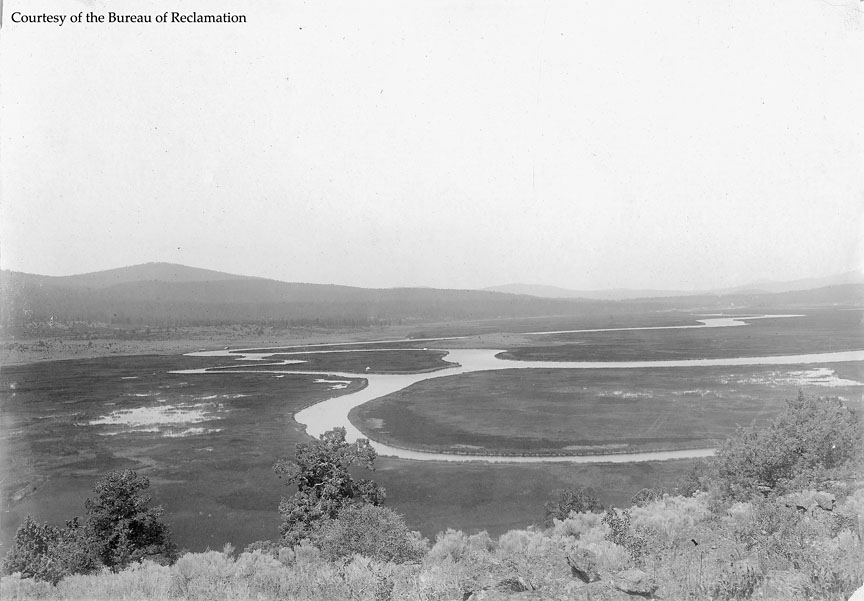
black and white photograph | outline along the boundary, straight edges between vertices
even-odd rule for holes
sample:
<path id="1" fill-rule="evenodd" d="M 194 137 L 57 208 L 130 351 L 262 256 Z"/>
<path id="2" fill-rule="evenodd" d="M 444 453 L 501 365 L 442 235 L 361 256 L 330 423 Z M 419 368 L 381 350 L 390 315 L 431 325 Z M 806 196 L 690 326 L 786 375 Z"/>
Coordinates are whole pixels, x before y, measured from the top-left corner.
<path id="1" fill-rule="evenodd" d="M 860 0 L 666 0 L 655 2 L 557 0 L 0 0 L 0 598 L 4 601 L 709 601 L 864 601 L 864 3 Z"/>

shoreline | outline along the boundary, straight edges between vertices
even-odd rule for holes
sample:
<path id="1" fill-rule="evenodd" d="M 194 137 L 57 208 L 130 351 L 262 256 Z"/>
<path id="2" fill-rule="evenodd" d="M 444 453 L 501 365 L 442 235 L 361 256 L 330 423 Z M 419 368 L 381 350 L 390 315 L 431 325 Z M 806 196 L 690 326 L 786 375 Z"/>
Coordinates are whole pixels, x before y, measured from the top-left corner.
<path id="1" fill-rule="evenodd" d="M 715 448 L 569 455 L 523 455 L 421 451 L 394 446 L 375 439 L 352 422 L 349 414 L 356 407 L 428 379 L 481 371 L 517 369 L 628 369 L 645 368 L 812 364 L 852 361 L 864 361 L 864 350 L 786 355 L 738 357 L 722 359 L 693 359 L 634 361 L 588 361 L 584 362 L 518 361 L 500 359 L 501 349 L 433 348 L 428 350 L 446 351 L 445 360 L 454 362 L 459 366 L 428 373 L 415 373 L 396 375 L 364 374 L 341 371 L 297 370 L 280 370 L 276 373 L 318 375 L 323 374 L 367 379 L 367 386 L 356 392 L 323 400 L 297 412 L 293 418 L 311 436 L 317 436 L 334 427 L 344 427 L 349 441 L 367 437 L 380 456 L 429 461 L 505 463 L 544 463 L 555 462 L 578 463 L 619 463 L 705 457 L 715 454 Z M 673 330 L 746 326 L 746 319 L 790 318 L 798 315 L 760 315 L 734 318 L 720 318 L 701 320 L 698 326 L 682 326 L 619 328 L 613 330 L 669 329 Z M 236 357 L 251 361 L 255 355 L 272 355 L 265 348 L 237 349 L 190 354 L 211 357 Z M 203 369 L 179 370 L 173 373 L 204 374 L 213 372 Z M 560 332 L 532 332 L 534 336 L 556 334 Z M 221 373 L 232 373 L 231 368 L 218 368 Z"/>
<path id="2" fill-rule="evenodd" d="M 390 342 L 413 342 L 475 339 L 478 343 L 484 339 L 497 336 L 532 337 L 565 333 L 611 332 L 637 330 L 683 330 L 715 327 L 746 326 L 746 320 L 782 317 L 798 317 L 798 314 L 768 315 L 740 315 L 702 319 L 694 318 L 695 323 L 683 325 L 569 329 L 565 330 L 518 332 L 488 332 L 470 331 L 475 322 L 438 322 L 427 324 L 397 325 L 355 329 L 316 330 L 301 328 L 262 335 L 239 331 L 230 326 L 185 326 L 177 336 L 147 339 L 125 338 L 121 335 L 110 337 L 93 335 L 89 338 L 81 338 L 79 333 L 59 331 L 17 338 L 13 336 L 7 338 L 0 332 L 0 368 L 66 360 L 145 355 L 191 354 L 200 352 L 217 353 L 229 346 L 232 351 L 272 349 L 287 349 L 300 347 L 375 344 Z M 419 329 L 450 328 L 462 325 L 466 334 L 425 337 L 412 337 Z"/>

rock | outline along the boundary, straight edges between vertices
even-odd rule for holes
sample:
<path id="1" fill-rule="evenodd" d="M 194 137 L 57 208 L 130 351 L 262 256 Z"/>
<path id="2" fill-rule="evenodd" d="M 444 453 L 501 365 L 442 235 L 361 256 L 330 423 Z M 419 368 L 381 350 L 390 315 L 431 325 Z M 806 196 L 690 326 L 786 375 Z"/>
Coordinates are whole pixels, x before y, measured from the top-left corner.
<path id="1" fill-rule="evenodd" d="M 805 598 L 805 593 L 809 580 L 805 575 L 798 572 L 787 570 L 773 570 L 768 572 L 761 586 L 761 590 L 764 597 L 770 599 L 796 599 Z"/>
<path id="2" fill-rule="evenodd" d="M 597 569 L 597 563 L 596 556 L 593 552 L 578 548 L 567 554 L 567 561 L 571 569 L 573 576 L 578 578 L 585 583 L 591 583 L 600 580 L 600 575 Z"/>
<path id="3" fill-rule="evenodd" d="M 617 573 L 613 578 L 612 583 L 615 588 L 627 594 L 641 596 L 647 598 L 653 596 L 659 586 L 654 579 L 640 569 L 631 568 Z"/>
<path id="4" fill-rule="evenodd" d="M 577 580 L 559 581 L 548 582 L 542 589 L 512 593 L 491 589 L 486 589 L 474 592 L 467 600 L 472 601 L 633 601 L 637 598 L 612 587 L 610 583 L 599 581 L 589 584 L 584 584 Z"/>
<path id="5" fill-rule="evenodd" d="M 494 588 L 499 591 L 505 592 L 516 593 L 528 591 L 533 589 L 520 577 L 514 577 L 507 578 L 497 583 Z"/>
<path id="6" fill-rule="evenodd" d="M 468 599 L 468 601 L 558 601 L 559 598 L 557 598 L 544 591 L 527 591 L 516 593 L 512 593 L 491 589 L 482 590 L 474 592 Z"/>
<path id="7" fill-rule="evenodd" d="M 519 597 L 512 596 L 516 593 L 521 593 L 534 590 L 526 582 L 522 577 L 512 576 L 499 581 L 493 585 L 487 584 L 471 592 L 465 592 L 463 595 L 463 600 L 468 601 L 489 601 L 501 599 L 516 599 Z"/>
<path id="8" fill-rule="evenodd" d="M 497 591 L 486 589 L 482 590 L 476 591 L 462 598 L 466 601 L 507 601 L 510 597 L 508 594 Z"/>
<path id="9" fill-rule="evenodd" d="M 570 591 L 567 597 L 568 601 L 633 601 L 633 597 L 629 594 L 613 587 L 610 583 L 602 581 L 597 581 L 582 586 L 577 589 Z"/>
<path id="10" fill-rule="evenodd" d="M 836 500 L 835 496 L 827 492 L 821 491 L 808 490 L 787 495 L 783 498 L 787 507 L 804 510 L 812 514 L 815 511 L 833 512 L 836 505 Z"/>
<path id="11" fill-rule="evenodd" d="M 816 495 L 815 502 L 816 506 L 821 509 L 827 511 L 833 511 L 836 505 L 836 500 L 834 496 L 823 492 L 821 492 Z"/>

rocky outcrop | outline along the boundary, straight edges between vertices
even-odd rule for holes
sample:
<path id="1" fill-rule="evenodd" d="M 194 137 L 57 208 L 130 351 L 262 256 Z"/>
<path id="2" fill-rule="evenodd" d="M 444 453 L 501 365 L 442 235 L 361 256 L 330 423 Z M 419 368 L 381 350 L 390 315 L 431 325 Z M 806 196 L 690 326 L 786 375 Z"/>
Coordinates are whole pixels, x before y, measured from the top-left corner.
<path id="1" fill-rule="evenodd" d="M 652 598 L 659 586 L 654 579 L 640 569 L 628 569 L 618 573 L 612 578 L 611 583 L 613 587 L 625 593 L 646 598 Z"/>
<path id="2" fill-rule="evenodd" d="M 600 575 L 597 566 L 596 556 L 593 552 L 578 548 L 567 554 L 567 561 L 571 569 L 573 576 L 578 578 L 583 582 L 587 584 L 600 580 Z"/>
<path id="3" fill-rule="evenodd" d="M 804 574 L 790 570 L 771 570 L 767 574 L 761 586 L 762 592 L 765 598 L 772 599 L 801 599 L 807 597 L 806 590 L 809 580 Z"/>
<path id="4" fill-rule="evenodd" d="M 501 581 L 495 585 L 474 592 L 465 596 L 466 601 L 637 601 L 641 599 L 653 599 L 658 587 L 657 581 L 641 570 L 637 569 L 624 570 L 613 574 L 602 572 L 598 567 L 596 555 L 588 550 L 578 548 L 567 554 L 567 562 L 574 578 L 546 582 L 541 590 L 530 590 L 527 584 L 522 579 L 513 577 Z"/>
<path id="5" fill-rule="evenodd" d="M 571 579 L 572 581 L 551 583 L 540 590 L 509 594 L 491 589 L 475 592 L 469 597 L 470 601 L 632 601 L 640 599 L 611 587 L 607 582 L 598 581 L 588 585 Z"/>

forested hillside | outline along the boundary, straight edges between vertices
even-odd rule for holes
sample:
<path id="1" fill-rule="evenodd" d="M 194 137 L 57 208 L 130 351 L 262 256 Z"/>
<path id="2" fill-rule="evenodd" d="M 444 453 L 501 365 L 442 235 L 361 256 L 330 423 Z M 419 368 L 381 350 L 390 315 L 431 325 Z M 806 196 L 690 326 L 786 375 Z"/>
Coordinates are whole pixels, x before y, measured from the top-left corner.
<path id="1" fill-rule="evenodd" d="M 486 291 L 419 288 L 368 289 L 347 286 L 295 283 L 233 275 L 169 264 L 149 264 L 76 276 L 52 277 L 6 271 L 0 272 L 0 326 L 12 332 L 60 324 L 167 327 L 236 324 L 352 326 L 458 320 L 570 315 L 612 315 L 670 309 L 741 309 L 760 310 L 804 304 L 860 304 L 864 298 L 864 285 L 854 284 L 776 294 L 707 295 L 621 301 L 574 299 L 556 299 Z"/>

